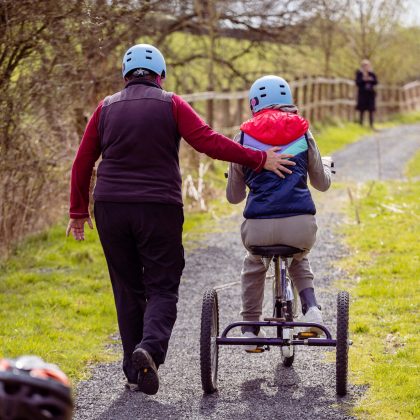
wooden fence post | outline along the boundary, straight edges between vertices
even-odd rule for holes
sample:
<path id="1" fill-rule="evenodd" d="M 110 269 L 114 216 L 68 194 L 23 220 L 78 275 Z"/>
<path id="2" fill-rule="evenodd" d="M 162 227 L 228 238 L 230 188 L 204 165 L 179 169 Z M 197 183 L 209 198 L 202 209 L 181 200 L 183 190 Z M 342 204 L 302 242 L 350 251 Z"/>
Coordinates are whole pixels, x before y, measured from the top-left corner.
<path id="1" fill-rule="evenodd" d="M 244 100 L 243 98 L 238 98 L 237 103 L 236 116 L 235 120 L 235 124 L 236 126 L 240 126 L 242 124 L 243 120 Z"/>
<path id="2" fill-rule="evenodd" d="M 403 87 L 399 87 L 397 92 L 398 96 L 398 112 L 400 113 L 404 113 L 406 108 L 405 105 L 405 98 L 404 91 Z"/>
<path id="3" fill-rule="evenodd" d="M 313 88 L 313 118 L 316 123 L 320 122 L 320 110 L 319 106 L 320 90 L 320 84 L 318 78 L 315 78 Z"/>
<path id="4" fill-rule="evenodd" d="M 231 125 L 230 110 L 230 100 L 226 98 L 221 100 L 222 121 L 222 128 L 224 129 L 231 128 L 232 124 Z"/>
<path id="5" fill-rule="evenodd" d="M 307 107 L 309 107 L 308 112 L 309 120 L 313 123 L 315 120 L 314 106 L 315 90 L 315 79 L 312 75 L 310 79 L 310 84 L 308 87 L 308 98 Z"/>
<path id="6" fill-rule="evenodd" d="M 339 107 L 339 112 L 340 120 L 345 120 L 346 118 L 346 111 L 345 107 L 346 107 L 343 101 L 346 99 L 345 92 L 346 94 L 345 88 L 345 84 L 340 79 L 339 88 L 339 98 L 340 102 Z"/>
<path id="7" fill-rule="evenodd" d="M 207 124 L 212 127 L 213 127 L 214 123 L 214 101 L 213 99 L 209 99 L 208 98 L 206 106 L 207 104 L 206 114 Z"/>
<path id="8" fill-rule="evenodd" d="M 319 87 L 319 99 L 320 101 L 319 106 L 320 122 L 323 123 L 325 118 L 325 106 L 323 102 L 325 101 L 326 86 L 323 80 L 322 80 Z"/>
<path id="9" fill-rule="evenodd" d="M 331 118 L 335 118 L 339 117 L 339 111 L 338 106 L 336 102 L 337 89 L 335 80 L 332 80 L 334 81 L 330 84 L 329 95 L 329 100 L 331 103 L 331 105 L 329 109 L 330 113 L 329 117 Z"/>
<path id="10" fill-rule="evenodd" d="M 351 122 L 355 122 L 356 107 L 357 93 L 357 87 L 353 85 L 349 85 L 349 99 L 354 103 L 349 105 L 350 116 L 350 120 Z"/>
<path id="11" fill-rule="evenodd" d="M 377 120 L 379 121 L 383 121 L 383 102 L 382 104 L 383 96 L 383 91 L 382 86 L 378 86 L 377 90 L 376 99 L 376 110 Z"/>
<path id="12" fill-rule="evenodd" d="M 300 92 L 299 85 L 299 79 L 298 77 L 294 79 L 294 86 L 292 89 L 292 95 L 294 102 L 294 104 L 298 106 L 298 107 L 302 105 L 301 104 L 299 96 L 299 90 Z"/>
<path id="13" fill-rule="evenodd" d="M 307 106 L 308 102 L 308 87 L 310 83 L 310 78 L 306 77 L 301 81 L 303 82 L 302 89 L 302 96 L 301 113 L 307 120 L 309 116 Z"/>

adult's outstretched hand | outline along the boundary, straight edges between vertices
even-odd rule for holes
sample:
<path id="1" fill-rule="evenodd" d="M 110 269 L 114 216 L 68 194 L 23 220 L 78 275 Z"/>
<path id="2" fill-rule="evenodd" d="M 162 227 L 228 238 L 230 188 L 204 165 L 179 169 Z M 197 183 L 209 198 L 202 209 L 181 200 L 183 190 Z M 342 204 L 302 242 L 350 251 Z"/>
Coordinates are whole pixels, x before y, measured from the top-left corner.
<path id="1" fill-rule="evenodd" d="M 290 174 L 293 172 L 286 166 L 295 166 L 295 162 L 288 159 L 294 156 L 290 154 L 281 154 L 275 153 L 282 148 L 280 147 L 274 147 L 266 150 L 267 158 L 264 167 L 264 169 L 274 172 L 281 178 L 285 178 L 284 174 Z"/>
<path id="2" fill-rule="evenodd" d="M 69 236 L 70 232 L 71 232 L 73 236 L 77 241 L 81 241 L 84 240 L 84 224 L 87 223 L 92 230 L 93 226 L 92 221 L 90 217 L 86 218 L 78 219 L 74 219 L 70 218 L 66 231 L 66 236 Z"/>

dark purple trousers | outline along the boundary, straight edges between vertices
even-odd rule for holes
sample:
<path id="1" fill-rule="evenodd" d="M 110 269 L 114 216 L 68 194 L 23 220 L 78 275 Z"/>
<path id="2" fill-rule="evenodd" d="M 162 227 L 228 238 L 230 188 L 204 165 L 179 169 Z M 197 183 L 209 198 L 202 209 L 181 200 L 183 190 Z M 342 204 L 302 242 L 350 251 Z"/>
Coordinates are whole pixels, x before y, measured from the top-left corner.
<path id="1" fill-rule="evenodd" d="M 112 284 L 124 354 L 123 369 L 129 382 L 137 383 L 137 373 L 131 362 L 131 354 L 137 346 L 143 348 L 151 354 L 157 365 L 164 363 L 169 341 L 177 314 L 178 291 L 184 263 L 184 255 L 182 243 L 183 210 L 182 206 L 150 203 L 121 203 L 96 201 L 95 206 L 95 220 L 106 259 Z"/>

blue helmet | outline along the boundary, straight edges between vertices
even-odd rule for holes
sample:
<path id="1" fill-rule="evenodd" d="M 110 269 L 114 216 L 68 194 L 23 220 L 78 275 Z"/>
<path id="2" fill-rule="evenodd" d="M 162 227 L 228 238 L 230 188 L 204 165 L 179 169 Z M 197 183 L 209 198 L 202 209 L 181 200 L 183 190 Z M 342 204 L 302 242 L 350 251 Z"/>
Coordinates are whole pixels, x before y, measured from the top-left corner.
<path id="1" fill-rule="evenodd" d="M 269 75 L 260 78 L 255 81 L 251 87 L 249 93 L 250 108 L 253 113 L 257 112 L 271 105 L 276 105 L 280 104 L 289 105 L 293 105 L 293 100 L 291 90 L 288 83 L 283 78 L 273 75 Z"/>
<path id="2" fill-rule="evenodd" d="M 147 44 L 137 44 L 128 49 L 123 58 L 122 67 L 123 78 L 131 71 L 138 68 L 146 69 L 154 72 L 163 78 L 166 76 L 166 65 L 165 60 L 161 52 L 154 46 Z"/>

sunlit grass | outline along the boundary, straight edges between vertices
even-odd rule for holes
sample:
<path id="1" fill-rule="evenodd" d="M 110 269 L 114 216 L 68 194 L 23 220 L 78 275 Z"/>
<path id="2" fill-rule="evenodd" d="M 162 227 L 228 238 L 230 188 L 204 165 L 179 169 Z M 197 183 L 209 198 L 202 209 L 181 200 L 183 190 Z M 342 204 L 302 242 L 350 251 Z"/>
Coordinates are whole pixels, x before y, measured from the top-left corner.
<path id="1" fill-rule="evenodd" d="M 420 183 L 391 183 L 375 184 L 368 197 L 366 188 L 359 202 L 361 224 L 346 226 L 345 231 L 351 256 L 344 261 L 344 266 L 351 277 L 345 284 L 350 290 L 352 299 L 351 310 L 351 332 L 354 342 L 350 354 L 351 381 L 357 384 L 368 384 L 368 391 L 354 411 L 360 418 L 385 419 L 414 419 L 419 417 L 420 395 L 418 366 L 420 362 L 419 317 L 420 291 L 419 283 L 420 263 L 420 204 L 418 198 L 420 194 Z"/>
<path id="2" fill-rule="evenodd" d="M 354 123 L 336 121 L 328 125 L 316 125 L 312 129 L 313 134 L 317 142 L 319 148 L 322 155 L 329 155 L 352 143 L 359 141 L 364 135 L 372 135 L 374 133 L 369 127 Z M 412 112 L 414 113 L 398 114 L 395 115 L 385 122 L 376 124 L 377 129 L 384 129 L 401 124 L 409 124 L 420 123 L 420 112 Z"/>
<path id="3" fill-rule="evenodd" d="M 417 152 L 412 158 L 407 165 L 405 173 L 407 177 L 412 178 L 416 178 L 420 177 L 420 150 L 417 151 Z"/>
<path id="4" fill-rule="evenodd" d="M 87 363 L 91 361 L 105 361 L 115 358 L 115 354 L 105 346 L 111 343 L 110 335 L 116 331 L 116 318 L 110 283 L 108 277 L 105 260 L 95 231 L 88 231 L 84 243 L 77 243 L 72 239 L 66 239 L 64 233 L 65 229 L 64 225 L 59 225 L 39 235 L 30 238 L 20 245 L 12 256 L 2 263 L 2 273 L 0 277 L 0 317 L 2 324 L 0 335 L 2 356 L 13 357 L 23 354 L 36 354 L 51 362 L 56 363 L 73 379 L 79 379 L 85 376 Z"/>
<path id="5" fill-rule="evenodd" d="M 355 123 L 344 123 L 340 124 L 327 126 L 323 126 L 314 129 L 313 134 L 322 155 L 329 155 L 342 148 L 361 139 L 365 135 L 372 134 L 372 130 L 366 127 L 363 127 Z"/>

